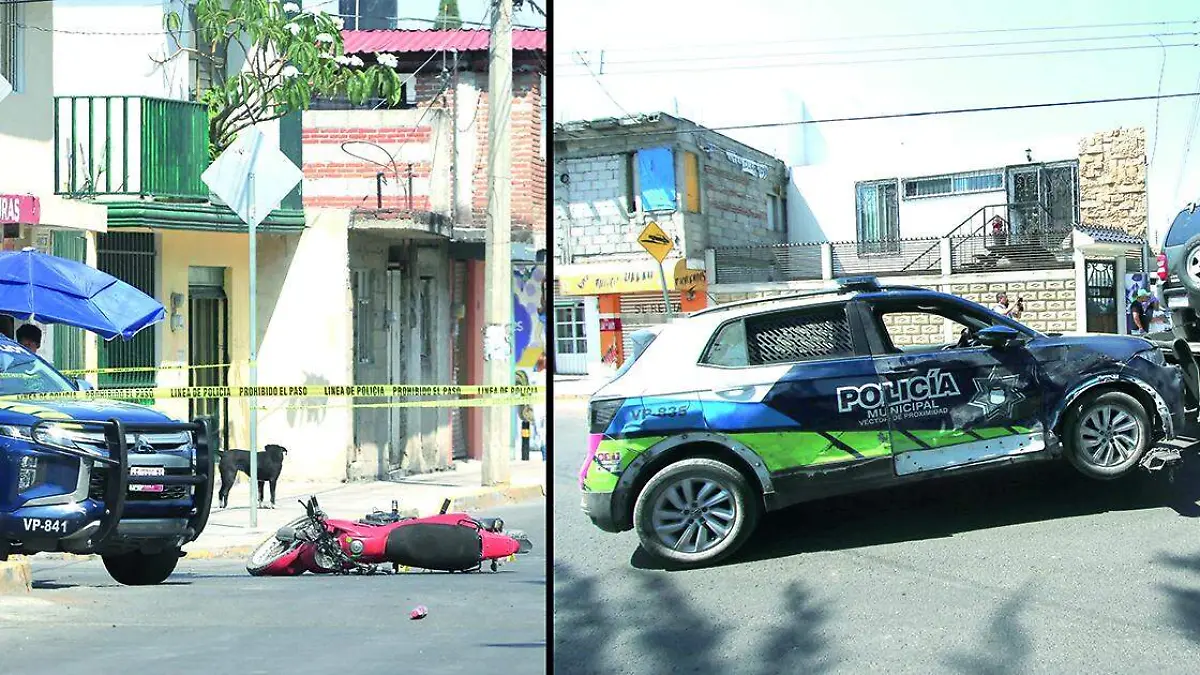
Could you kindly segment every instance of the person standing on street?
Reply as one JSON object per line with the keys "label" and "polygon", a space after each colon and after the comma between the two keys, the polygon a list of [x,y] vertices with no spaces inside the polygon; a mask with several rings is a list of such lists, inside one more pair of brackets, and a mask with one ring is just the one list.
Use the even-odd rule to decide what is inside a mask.
{"label": "person standing on street", "polygon": [[1135,335],[1145,335],[1149,332],[1149,328],[1153,319],[1154,310],[1156,309],[1154,300],[1148,289],[1142,288],[1137,292],[1133,301],[1130,306],[1130,311]]}

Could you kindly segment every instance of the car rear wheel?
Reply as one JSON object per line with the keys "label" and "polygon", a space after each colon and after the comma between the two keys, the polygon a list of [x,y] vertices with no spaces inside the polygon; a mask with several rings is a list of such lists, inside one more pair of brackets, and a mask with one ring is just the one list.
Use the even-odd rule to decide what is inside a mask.
{"label": "car rear wheel", "polygon": [[1097,479],[1113,479],[1123,476],[1136,466],[1148,449],[1151,438],[1150,418],[1144,407],[1137,399],[1123,392],[1109,391],[1090,398],[1072,412],[1066,421],[1067,459],[1084,475]]}
{"label": "car rear wheel", "polygon": [[667,561],[688,566],[712,564],[732,554],[744,544],[756,525],[761,507],[757,495],[743,474],[724,462],[705,458],[692,458],[671,464],[650,479],[639,494],[634,511],[635,527],[642,545],[649,553]]}

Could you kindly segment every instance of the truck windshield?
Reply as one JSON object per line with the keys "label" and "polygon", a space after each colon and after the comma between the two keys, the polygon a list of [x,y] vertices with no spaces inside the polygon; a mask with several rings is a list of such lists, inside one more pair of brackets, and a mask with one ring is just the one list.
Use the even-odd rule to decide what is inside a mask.
{"label": "truck windshield", "polygon": [[75,388],[70,381],[41,359],[19,346],[0,343],[0,395],[8,395],[47,392],[73,391]]}

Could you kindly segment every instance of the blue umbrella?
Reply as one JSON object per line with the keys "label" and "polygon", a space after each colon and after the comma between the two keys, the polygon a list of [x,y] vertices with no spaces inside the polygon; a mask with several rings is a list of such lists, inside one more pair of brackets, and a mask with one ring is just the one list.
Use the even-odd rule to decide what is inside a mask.
{"label": "blue umbrella", "polygon": [[30,247],[18,252],[0,252],[0,312],[21,319],[79,327],[95,333],[108,340],[119,336],[127,340],[144,328],[164,319],[167,312],[161,303],[128,284],[85,264],[38,252]]}

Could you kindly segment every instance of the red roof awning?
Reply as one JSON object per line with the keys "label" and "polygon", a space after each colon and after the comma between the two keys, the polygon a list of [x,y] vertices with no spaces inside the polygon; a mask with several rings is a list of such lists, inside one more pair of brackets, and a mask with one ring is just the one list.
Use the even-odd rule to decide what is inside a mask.
{"label": "red roof awning", "polygon": [[[372,30],[368,31],[343,31],[344,53],[355,54],[380,52],[389,53],[401,53],[446,51],[488,51],[490,30]],[[513,30],[513,51],[546,51],[546,30]]]}

